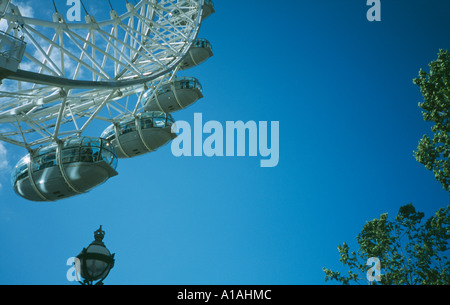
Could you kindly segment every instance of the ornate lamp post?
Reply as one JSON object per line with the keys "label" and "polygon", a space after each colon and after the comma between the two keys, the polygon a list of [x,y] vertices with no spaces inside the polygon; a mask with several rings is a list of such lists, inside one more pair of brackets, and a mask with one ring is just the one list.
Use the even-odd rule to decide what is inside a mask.
{"label": "ornate lamp post", "polygon": [[114,265],[114,254],[111,254],[102,241],[105,234],[100,224],[100,228],[94,232],[94,236],[95,240],[86,248],[85,247],[77,257],[78,264],[77,269],[79,273],[84,280],[79,282],[84,285],[94,285],[94,280],[98,282],[95,285],[103,285],[103,281],[107,276]]}

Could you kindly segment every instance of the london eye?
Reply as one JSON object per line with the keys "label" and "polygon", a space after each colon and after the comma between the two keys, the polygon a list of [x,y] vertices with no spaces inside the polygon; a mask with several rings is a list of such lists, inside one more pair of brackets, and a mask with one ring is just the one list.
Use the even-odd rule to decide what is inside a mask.
{"label": "london eye", "polygon": [[[9,0],[0,0],[0,20],[4,26],[0,34],[0,140],[23,148],[29,152],[17,164],[11,172],[12,187],[19,196],[32,201],[54,201],[84,193],[117,175],[116,168],[118,159],[133,157],[154,151],[171,141],[176,135],[170,131],[175,121],[171,113],[185,108],[203,97],[200,81],[193,77],[178,77],[177,73],[201,64],[213,55],[211,42],[198,36],[202,22],[214,12],[214,6],[211,0],[142,0],[133,4],[125,0],[122,8],[115,8],[109,0],[101,0],[109,10],[110,19],[99,21],[83,6],[85,13],[84,22],[67,22],[53,0],[54,12],[50,21],[22,16],[20,9]],[[92,122],[104,123],[104,131],[100,134],[88,134]],[[126,11],[119,15],[116,9]]]}

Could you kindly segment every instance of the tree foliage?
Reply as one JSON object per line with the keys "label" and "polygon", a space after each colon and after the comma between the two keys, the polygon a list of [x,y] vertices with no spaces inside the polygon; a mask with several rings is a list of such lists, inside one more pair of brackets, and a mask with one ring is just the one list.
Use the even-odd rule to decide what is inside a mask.
{"label": "tree foliage", "polygon": [[434,284],[441,285],[450,285],[450,262],[447,256],[450,251],[448,244],[450,237],[450,206],[438,210],[434,215],[424,222],[424,213],[416,211],[411,203],[400,208],[397,217],[392,221],[388,219],[388,214],[382,214],[380,218],[369,221],[363,226],[363,230],[358,234],[357,239],[359,250],[350,252],[350,248],[345,242],[337,247],[340,257],[339,261],[349,269],[347,274],[323,268],[325,275],[325,281],[334,280],[343,284],[362,283],[370,283],[367,279],[367,272],[371,266],[366,265],[368,258],[377,257],[381,263],[381,281],[377,284],[392,285],[410,285],[421,284],[430,285]]}
{"label": "tree foliage", "polygon": [[430,72],[428,73],[421,69],[419,72],[419,77],[414,79],[413,83],[419,86],[425,102],[419,103],[425,121],[429,121],[434,123],[431,128],[433,135],[432,139],[425,134],[420,141],[417,149],[414,153],[416,160],[425,166],[428,170],[432,170],[436,178],[443,186],[445,190],[450,191],[450,127],[448,123],[450,115],[450,54],[448,51],[440,50],[437,60],[429,63]]}

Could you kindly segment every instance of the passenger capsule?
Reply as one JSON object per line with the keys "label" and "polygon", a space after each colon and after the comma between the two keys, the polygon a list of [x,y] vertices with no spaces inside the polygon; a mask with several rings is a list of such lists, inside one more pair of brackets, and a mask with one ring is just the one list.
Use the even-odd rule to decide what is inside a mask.
{"label": "passenger capsule", "polygon": [[212,0],[205,0],[204,3],[202,17],[202,19],[206,19],[208,17],[212,14],[215,13],[214,4]]}
{"label": "passenger capsule", "polygon": [[17,194],[26,199],[33,201],[54,201],[79,194],[84,193],[108,180],[110,178],[117,175],[116,169],[118,160],[113,148],[107,140],[98,138],[84,137],[78,137],[65,140],[64,142],[56,143],[41,147],[21,159],[15,167],[12,173],[11,181],[14,189]]}
{"label": "passenger capsule", "polygon": [[213,56],[212,46],[208,40],[204,39],[196,39],[193,43],[189,51],[183,59],[182,63],[180,65],[180,70],[183,70],[199,65],[204,62],[208,59]]}
{"label": "passenger capsule", "polygon": [[199,99],[203,97],[201,85],[197,79],[192,77],[185,77],[181,78],[177,78],[169,82],[163,84],[155,90],[151,89],[144,94],[144,109],[147,111],[162,111],[168,113],[177,111],[183,109],[197,101]]}
{"label": "passenger capsule", "polygon": [[142,112],[136,117],[127,118],[115,125],[111,125],[105,129],[101,136],[111,142],[117,154],[118,158],[128,158],[133,157],[157,150],[159,148],[175,138],[177,134],[171,133],[171,127],[174,121],[171,115],[160,111]]}

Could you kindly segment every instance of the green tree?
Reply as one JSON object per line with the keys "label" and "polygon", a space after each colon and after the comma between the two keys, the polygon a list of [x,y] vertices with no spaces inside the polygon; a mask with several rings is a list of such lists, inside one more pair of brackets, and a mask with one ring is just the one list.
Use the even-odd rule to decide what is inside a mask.
{"label": "green tree", "polygon": [[367,272],[371,266],[365,265],[368,259],[374,257],[379,258],[381,265],[381,276],[379,284],[392,285],[410,285],[421,284],[430,285],[434,284],[441,285],[450,285],[450,262],[448,257],[449,251],[448,243],[450,236],[450,206],[438,210],[434,215],[423,223],[424,213],[416,211],[411,203],[400,208],[397,217],[392,221],[388,220],[388,214],[382,214],[379,218],[367,222],[356,238],[360,249],[356,252],[350,252],[349,246],[345,243],[339,246],[340,262],[349,269],[347,274],[323,268],[325,275],[325,281],[334,280],[343,284],[354,284],[369,283],[367,279]]}
{"label": "green tree", "polygon": [[432,170],[437,180],[443,185],[444,189],[450,192],[450,125],[448,124],[450,115],[450,54],[448,51],[440,50],[437,60],[429,63],[430,72],[428,73],[420,69],[419,73],[419,77],[414,79],[413,83],[419,86],[425,102],[419,103],[425,121],[429,121],[434,123],[431,128],[433,135],[432,140],[425,134],[420,141],[417,149],[414,153],[416,160],[425,166],[428,170]]}

